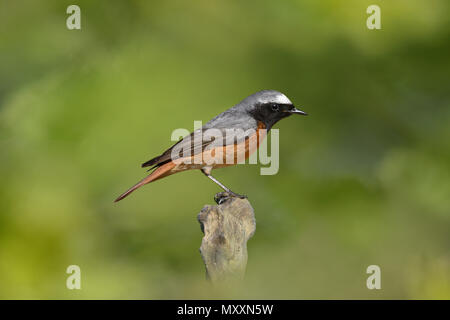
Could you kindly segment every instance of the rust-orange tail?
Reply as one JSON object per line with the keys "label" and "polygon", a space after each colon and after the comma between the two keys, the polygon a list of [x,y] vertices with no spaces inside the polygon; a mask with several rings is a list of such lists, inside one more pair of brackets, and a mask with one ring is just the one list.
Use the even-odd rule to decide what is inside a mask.
{"label": "rust-orange tail", "polygon": [[126,197],[131,193],[140,187],[151,182],[167,176],[173,173],[171,171],[175,165],[173,162],[169,162],[159,167],[155,170],[149,175],[129,189],[118,197],[114,202],[118,202]]}

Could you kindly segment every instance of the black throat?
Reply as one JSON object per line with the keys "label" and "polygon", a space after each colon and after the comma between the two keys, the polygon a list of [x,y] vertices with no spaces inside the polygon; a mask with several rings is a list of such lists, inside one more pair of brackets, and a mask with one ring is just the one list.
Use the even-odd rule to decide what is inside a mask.
{"label": "black throat", "polygon": [[287,111],[293,107],[291,105],[277,104],[276,105],[272,103],[273,104],[260,104],[256,106],[249,112],[255,120],[260,121],[264,124],[268,132],[272,127],[272,126],[278,122],[278,121],[291,115],[291,114]]}

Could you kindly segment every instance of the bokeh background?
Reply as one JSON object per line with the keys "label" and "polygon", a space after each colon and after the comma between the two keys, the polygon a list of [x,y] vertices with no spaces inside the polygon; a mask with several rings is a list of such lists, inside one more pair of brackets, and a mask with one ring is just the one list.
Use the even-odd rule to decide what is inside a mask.
{"label": "bokeh background", "polygon": [[[0,298],[24,299],[137,298],[165,299],[178,298],[365,299],[450,298],[450,15],[448,0],[387,0],[181,1],[15,1],[0,1]],[[198,250],[202,236],[196,216],[204,204],[213,204],[213,196],[220,189],[198,172],[187,172],[150,184],[116,205],[113,199],[146,174],[138,165],[171,146],[170,135],[175,128],[192,129],[194,120],[206,121],[250,94],[263,89],[275,89],[283,92],[311,116],[290,118],[275,126],[280,129],[280,171],[275,176],[260,176],[258,164],[216,170],[216,177],[237,192],[248,194],[257,216],[257,234],[248,242],[249,258],[246,281],[238,287],[214,288],[205,281],[204,268]],[[76,3],[81,7],[81,30],[66,29],[66,6]],[[66,268],[73,264],[81,266],[82,290],[66,289]],[[382,30],[366,29],[366,8],[372,4],[380,5]],[[380,265],[382,290],[366,289],[367,265]]]}

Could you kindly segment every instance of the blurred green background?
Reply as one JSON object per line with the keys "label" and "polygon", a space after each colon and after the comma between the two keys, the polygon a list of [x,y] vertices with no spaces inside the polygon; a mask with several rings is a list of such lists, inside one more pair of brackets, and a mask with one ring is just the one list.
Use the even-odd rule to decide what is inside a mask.
{"label": "blurred green background", "polygon": [[[449,0],[387,0],[184,1],[0,1],[0,298],[89,298],[156,298],[250,298],[295,299],[450,298],[450,21]],[[280,90],[311,116],[290,118],[275,126],[280,129],[280,171],[275,176],[260,176],[258,164],[216,170],[216,177],[237,192],[248,194],[257,216],[257,234],[248,242],[249,256],[246,281],[240,287],[212,288],[205,280],[204,267],[198,250],[202,236],[196,216],[204,204],[211,204],[218,187],[197,171],[185,172],[144,187],[122,202],[114,204],[114,198],[145,175],[139,165],[171,146],[170,135],[174,128],[192,128],[194,119],[206,121],[250,94],[263,89]],[[76,3],[81,7],[81,30],[66,29],[66,6]],[[82,290],[66,289],[66,268],[73,264],[81,266]],[[372,4],[380,5],[382,30],[366,29],[366,8]],[[381,290],[366,289],[366,267],[373,264],[381,266]]]}

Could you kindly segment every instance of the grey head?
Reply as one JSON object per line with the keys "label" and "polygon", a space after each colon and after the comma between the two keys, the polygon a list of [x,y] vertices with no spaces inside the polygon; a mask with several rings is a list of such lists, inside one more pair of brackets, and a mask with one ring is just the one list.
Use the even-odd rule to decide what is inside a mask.
{"label": "grey head", "polygon": [[244,129],[255,128],[261,121],[265,126],[268,131],[276,122],[293,114],[306,115],[306,113],[296,108],[286,95],[278,91],[272,90],[264,90],[255,93],[249,96],[231,108],[220,114],[205,125],[204,128],[236,128],[238,127]]}

